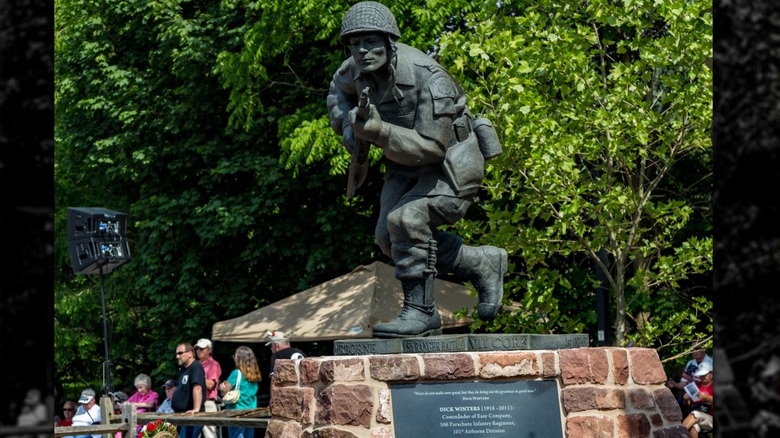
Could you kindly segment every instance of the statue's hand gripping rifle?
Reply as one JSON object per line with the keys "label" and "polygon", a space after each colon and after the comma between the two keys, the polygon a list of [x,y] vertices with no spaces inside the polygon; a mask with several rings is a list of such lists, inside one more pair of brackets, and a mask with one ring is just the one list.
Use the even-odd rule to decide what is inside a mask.
{"label": "statue's hand gripping rifle", "polygon": [[[370,147],[370,142],[357,138],[353,149],[348,176],[347,197],[353,197],[356,190],[364,183],[368,170],[368,154]],[[357,108],[357,116],[362,119],[367,119],[369,116],[369,99],[368,97],[369,87],[365,87],[360,93]]]}

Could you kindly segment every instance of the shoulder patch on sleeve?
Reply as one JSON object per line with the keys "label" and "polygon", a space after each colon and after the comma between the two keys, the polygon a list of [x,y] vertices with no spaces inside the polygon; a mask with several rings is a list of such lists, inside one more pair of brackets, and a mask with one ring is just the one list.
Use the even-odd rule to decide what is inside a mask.
{"label": "shoulder patch on sleeve", "polygon": [[434,99],[448,98],[455,99],[457,95],[456,90],[452,81],[446,74],[440,73],[436,73],[431,78],[429,82],[429,87]]}

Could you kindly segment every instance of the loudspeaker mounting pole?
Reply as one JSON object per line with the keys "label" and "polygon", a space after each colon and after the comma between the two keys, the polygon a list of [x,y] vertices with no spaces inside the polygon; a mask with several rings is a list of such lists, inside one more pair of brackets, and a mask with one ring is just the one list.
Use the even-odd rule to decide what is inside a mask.
{"label": "loudspeaker mounting pole", "polygon": [[104,289],[104,281],[103,264],[99,268],[100,287],[103,324],[104,339],[105,359],[103,366],[103,374],[104,380],[103,395],[113,392],[113,388],[111,376],[111,354],[108,335],[106,309]]}

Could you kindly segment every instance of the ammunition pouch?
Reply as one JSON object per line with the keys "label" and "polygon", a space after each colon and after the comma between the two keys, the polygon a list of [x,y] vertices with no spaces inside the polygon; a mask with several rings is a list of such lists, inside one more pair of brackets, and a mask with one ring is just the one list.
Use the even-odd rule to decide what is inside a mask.
{"label": "ammunition pouch", "polygon": [[454,142],[447,150],[442,165],[442,170],[449,180],[456,194],[461,195],[468,195],[477,191],[484,176],[484,158],[479,148],[477,137],[473,133],[469,114],[464,114],[453,123],[455,137]]}
{"label": "ammunition pouch", "polygon": [[477,117],[471,121],[471,126],[477,137],[480,150],[485,160],[498,156],[503,152],[500,143],[497,133],[491,121],[477,114]]}

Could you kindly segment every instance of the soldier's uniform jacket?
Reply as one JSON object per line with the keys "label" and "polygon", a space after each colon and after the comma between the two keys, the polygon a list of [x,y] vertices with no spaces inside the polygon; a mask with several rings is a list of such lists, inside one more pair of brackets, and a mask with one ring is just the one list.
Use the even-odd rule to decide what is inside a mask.
{"label": "soldier's uniform jacket", "polygon": [[[445,181],[434,184],[428,195],[468,196],[476,192],[484,175],[484,159],[472,129],[464,91],[443,67],[434,60],[417,49],[401,43],[397,43],[394,83],[384,97],[378,96],[373,88],[369,92],[370,102],[376,106],[383,122],[382,131],[375,144],[383,149],[384,155],[388,161],[387,172],[402,172],[412,174],[425,175],[431,172],[419,172],[423,166],[439,166],[443,172]],[[351,57],[344,61],[333,77],[327,102],[332,129],[341,136],[344,128],[349,124],[348,112],[357,105],[358,92],[368,85]]]}

